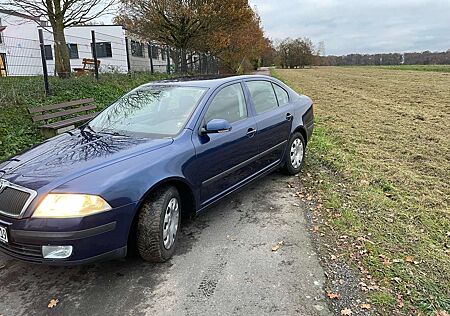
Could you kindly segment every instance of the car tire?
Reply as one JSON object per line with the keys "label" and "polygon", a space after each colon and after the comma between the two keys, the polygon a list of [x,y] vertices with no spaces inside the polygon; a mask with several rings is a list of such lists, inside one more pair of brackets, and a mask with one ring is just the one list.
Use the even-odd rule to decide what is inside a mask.
{"label": "car tire", "polygon": [[173,256],[176,246],[180,229],[181,209],[181,199],[178,191],[175,187],[171,186],[158,189],[149,196],[149,197],[143,204],[140,210],[137,226],[137,248],[140,255],[144,260],[151,262],[164,262],[168,260]]}
{"label": "car tire", "polygon": [[305,156],[305,152],[306,144],[304,139],[301,133],[296,132],[291,135],[288,144],[285,154],[285,164],[283,170],[286,174],[293,175],[298,174],[303,166]]}

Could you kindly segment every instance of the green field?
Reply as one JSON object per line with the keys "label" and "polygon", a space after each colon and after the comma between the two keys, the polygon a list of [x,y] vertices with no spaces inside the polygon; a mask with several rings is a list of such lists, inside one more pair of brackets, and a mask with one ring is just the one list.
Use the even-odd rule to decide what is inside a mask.
{"label": "green field", "polygon": [[415,71],[422,71],[443,72],[450,72],[450,65],[401,65],[397,66],[380,66],[380,68],[392,70],[396,70]]}
{"label": "green field", "polygon": [[319,222],[318,230],[325,233],[325,243],[337,248],[330,255],[345,259],[362,271],[362,280],[366,285],[375,280],[379,287],[368,291],[368,297],[383,315],[434,315],[441,310],[450,311],[450,74],[424,71],[405,71],[375,67],[319,67],[305,70],[275,70],[274,74],[298,91],[311,96],[315,105],[316,128],[308,149],[305,173],[309,174],[306,186],[313,189],[323,202],[323,207],[317,212],[324,222]]}

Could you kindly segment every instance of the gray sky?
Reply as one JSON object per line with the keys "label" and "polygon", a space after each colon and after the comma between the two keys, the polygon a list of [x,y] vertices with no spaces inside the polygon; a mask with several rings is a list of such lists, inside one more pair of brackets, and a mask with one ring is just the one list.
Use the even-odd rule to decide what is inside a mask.
{"label": "gray sky", "polygon": [[266,34],[274,40],[289,37],[309,37],[315,44],[324,40],[326,54],[372,53],[387,52],[405,52],[429,50],[434,51],[445,51],[450,48],[450,0],[304,0],[249,0],[250,4],[257,7]]}

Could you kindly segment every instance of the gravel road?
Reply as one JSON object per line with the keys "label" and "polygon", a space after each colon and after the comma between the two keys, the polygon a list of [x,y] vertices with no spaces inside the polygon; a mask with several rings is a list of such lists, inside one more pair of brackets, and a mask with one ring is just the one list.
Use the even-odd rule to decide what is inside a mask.
{"label": "gravel road", "polygon": [[[299,177],[289,177],[278,173],[274,173],[231,195],[205,213],[185,223],[181,233],[181,242],[175,257],[169,262],[162,264],[151,264],[135,258],[70,268],[33,265],[17,261],[0,253],[0,313],[5,316],[32,315],[307,315],[329,315],[323,292],[324,275],[312,246],[305,218],[306,207],[299,198],[294,196],[296,189],[289,187],[288,183],[299,184]],[[52,309],[48,309],[47,304],[52,299],[58,299],[59,303]],[[272,251],[272,247],[283,241],[277,251]]]}

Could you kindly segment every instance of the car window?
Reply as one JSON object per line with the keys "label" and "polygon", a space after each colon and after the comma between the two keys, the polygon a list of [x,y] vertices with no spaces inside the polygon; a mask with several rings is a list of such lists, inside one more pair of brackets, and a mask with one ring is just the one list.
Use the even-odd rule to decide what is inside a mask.
{"label": "car window", "polygon": [[289,103],[289,96],[287,92],[282,88],[276,84],[273,84],[274,89],[278,100],[278,103],[280,106]]}
{"label": "car window", "polygon": [[248,87],[251,94],[254,106],[257,114],[261,114],[262,113],[278,107],[277,100],[271,82],[265,81],[248,81],[246,83]]}
{"label": "car window", "polygon": [[224,119],[231,123],[247,118],[247,109],[243,91],[242,87],[240,83],[236,83],[228,86],[219,91],[211,102],[204,119],[205,123],[206,123],[213,119]]}
{"label": "car window", "polygon": [[162,86],[150,85],[138,88],[127,94],[118,100],[102,112],[89,123],[87,127],[96,132],[105,132],[146,136],[152,136],[156,135],[165,136],[174,136],[179,133],[186,123],[195,107],[203,96],[207,89],[195,87],[171,86]]}

